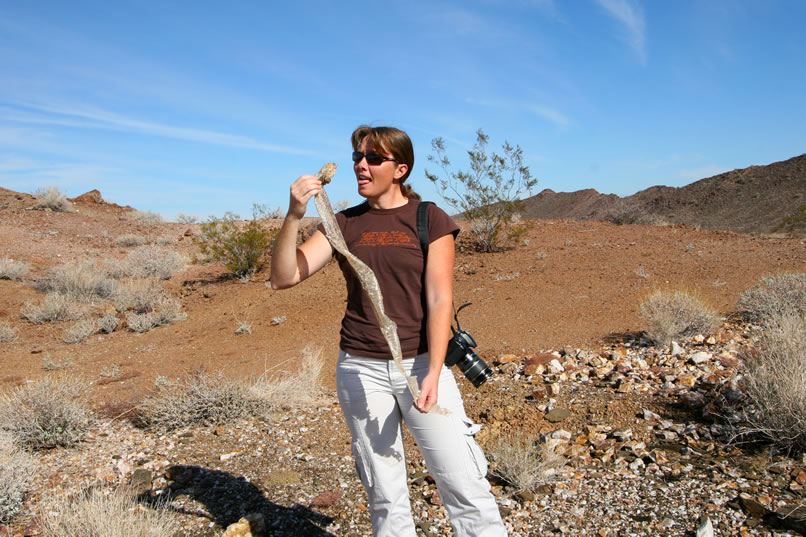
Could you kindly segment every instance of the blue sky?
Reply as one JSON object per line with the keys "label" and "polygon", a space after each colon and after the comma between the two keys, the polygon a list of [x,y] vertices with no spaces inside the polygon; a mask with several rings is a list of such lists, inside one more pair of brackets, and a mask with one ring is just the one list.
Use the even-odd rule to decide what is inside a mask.
{"label": "blue sky", "polygon": [[289,185],[299,174],[316,172],[327,160],[339,163],[339,171],[328,189],[331,200],[359,201],[350,159],[349,135],[358,124],[394,125],[408,131],[415,144],[416,163],[410,182],[426,199],[441,200],[423,174],[433,137],[442,136],[454,165],[464,167],[478,127],[486,130],[493,150],[506,140],[521,146],[540,190],[571,191],[587,188],[625,196],[653,185],[680,186],[724,171],[783,160],[806,152],[806,31],[806,2],[799,0],[491,0],[383,2],[165,2],[0,0],[0,186],[27,193],[53,184],[72,197],[97,187],[107,200],[174,217],[178,212],[202,217],[232,211],[248,217],[253,202],[286,207]]}

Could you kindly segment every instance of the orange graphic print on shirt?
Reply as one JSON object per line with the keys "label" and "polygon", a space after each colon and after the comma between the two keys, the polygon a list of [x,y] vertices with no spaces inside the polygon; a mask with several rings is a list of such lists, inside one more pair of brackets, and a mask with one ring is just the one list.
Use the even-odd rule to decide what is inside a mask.
{"label": "orange graphic print on shirt", "polygon": [[380,231],[378,232],[362,232],[361,239],[355,246],[368,246],[372,247],[379,246],[398,246],[415,245],[411,236],[401,231]]}

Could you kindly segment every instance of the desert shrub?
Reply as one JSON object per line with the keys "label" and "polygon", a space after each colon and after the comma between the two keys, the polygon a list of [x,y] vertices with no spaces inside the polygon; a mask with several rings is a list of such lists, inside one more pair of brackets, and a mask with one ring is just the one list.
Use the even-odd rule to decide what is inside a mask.
{"label": "desert shrub", "polygon": [[221,218],[212,217],[206,222],[201,224],[199,234],[193,237],[194,242],[198,245],[202,254],[209,257],[214,261],[221,262],[235,275],[242,278],[248,277],[255,272],[262,266],[264,257],[277,234],[278,230],[266,228],[262,220],[254,214],[252,219],[242,223],[238,222],[238,215],[227,213]]}
{"label": "desert shrub", "polygon": [[774,229],[774,231],[780,231],[788,233],[795,234],[806,232],[806,204],[803,204],[790,215],[782,217],[781,221]]}
{"label": "desert shrub", "polygon": [[178,518],[158,502],[152,509],[138,503],[133,495],[124,491],[107,491],[97,486],[73,498],[61,497],[47,508],[48,513],[42,520],[43,537],[150,537],[175,535],[180,530]]}
{"label": "desert shrub", "polygon": [[35,208],[41,210],[49,209],[53,211],[64,212],[72,212],[72,206],[67,199],[65,194],[61,192],[57,186],[53,186],[46,188],[40,188],[32,195],[37,201]]}
{"label": "desert shrub", "polygon": [[114,332],[118,328],[119,324],[119,320],[114,313],[107,313],[100,317],[97,322],[97,326],[98,330],[104,333],[108,334]]}
{"label": "desert shrub", "polygon": [[177,213],[176,221],[177,223],[189,225],[194,224],[198,221],[198,217],[190,215],[187,215],[181,212]]}
{"label": "desert shrub", "polygon": [[129,313],[126,315],[128,328],[132,331],[141,333],[149,331],[157,327],[186,319],[187,315],[181,311],[181,305],[175,300],[165,298],[160,301],[153,310],[146,313]]}
{"label": "desert shrub", "polygon": [[539,443],[535,435],[529,434],[516,433],[516,434],[498,436],[492,450],[494,461],[492,473],[511,485],[518,492],[533,492],[541,485],[551,480],[552,476],[564,463],[563,457]]}
{"label": "desert shrub", "polygon": [[719,325],[720,319],[717,314],[692,295],[682,291],[666,292],[656,291],[647,298],[640,306],[640,315],[648,325],[646,332],[649,339],[657,345],[668,345],[673,341],[683,337],[689,337],[700,334],[705,335],[713,333]]}
{"label": "desert shrub", "polygon": [[104,271],[100,270],[91,262],[84,262],[76,264],[64,265],[55,268],[51,271],[52,277],[45,284],[49,290],[83,303],[91,303],[99,299],[107,299],[113,297],[117,290],[117,282],[109,277]]}
{"label": "desert shrub", "polygon": [[471,223],[471,233],[479,249],[486,252],[500,250],[503,243],[512,239],[512,233],[517,237],[522,233],[513,218],[522,211],[524,204],[521,197],[531,192],[537,183],[532,177],[528,167],[523,164],[523,152],[519,145],[514,147],[507,142],[502,145],[503,155],[487,153],[488,136],[480,129],[476,133],[477,139],[472,151],[468,151],[470,171],[450,172],[451,164],[447,156],[443,138],[432,139],[432,154],[427,158],[442,169],[443,179],[425,169],[425,176],[439,187],[438,191],[445,201],[461,212],[462,217]]}
{"label": "desert shrub", "polygon": [[745,379],[748,394],[756,406],[747,413],[747,426],[744,432],[763,437],[783,449],[806,453],[806,317],[788,312],[774,314],[765,319],[764,331],[756,353],[744,360],[747,367]]}
{"label": "desert shrub", "polygon": [[99,330],[98,322],[95,320],[81,320],[65,330],[63,340],[65,343],[72,344],[82,342]]}
{"label": "desert shrub", "polygon": [[170,235],[162,235],[156,239],[156,243],[161,246],[167,246],[175,243],[176,241],[174,237]]}
{"label": "desert shrub", "polygon": [[25,263],[8,258],[0,259],[0,279],[18,280],[25,276],[29,270],[29,266]]}
{"label": "desert shrub", "polygon": [[35,472],[35,467],[33,459],[30,455],[20,449],[14,444],[12,436],[8,432],[0,431],[0,524],[5,524],[11,521],[20,510],[31,479]]}
{"label": "desert shrub", "polygon": [[797,315],[806,315],[806,273],[785,273],[762,278],[754,287],[743,292],[737,304],[737,308],[746,318],[756,321],[778,317],[782,314],[791,313]]}
{"label": "desert shrub", "polygon": [[238,320],[236,327],[235,334],[239,335],[242,334],[252,334],[252,328],[251,324],[247,321],[242,320]]}
{"label": "desert shrub", "polygon": [[12,342],[16,339],[17,335],[17,330],[11,326],[6,324],[0,324],[0,343],[8,343]]}
{"label": "desert shrub", "polygon": [[322,364],[319,353],[305,353],[300,371],[289,376],[265,375],[256,380],[240,382],[228,379],[220,372],[215,375],[199,370],[177,383],[161,382],[155,385],[155,391],[144,399],[139,407],[141,424],[149,428],[161,430],[171,430],[204,422],[223,423],[236,419],[248,417],[266,417],[277,410],[300,408],[316,403],[321,392],[319,380]]}
{"label": "desert shrub", "polygon": [[[253,202],[252,209],[253,218],[259,220],[276,219],[280,219],[285,216],[285,212],[282,207],[278,207],[271,209],[265,204]],[[336,210],[341,210],[346,207],[341,208]]]}
{"label": "desert shrub", "polygon": [[81,309],[74,300],[59,293],[48,293],[43,301],[37,305],[30,301],[26,301],[21,311],[22,315],[30,322],[34,324],[42,324],[47,322],[76,320],[84,314]]}
{"label": "desert shrub", "polygon": [[140,235],[130,234],[126,234],[118,237],[115,241],[116,246],[121,247],[131,247],[144,245],[147,241],[147,239]]}
{"label": "desert shrub", "polygon": [[121,284],[114,299],[114,304],[117,311],[121,312],[132,310],[137,313],[146,313],[151,311],[159,305],[166,297],[165,291],[159,283],[153,280],[134,280]]}
{"label": "desert shrub", "polygon": [[127,257],[128,264],[129,276],[137,278],[147,278],[151,277],[166,280],[171,278],[174,273],[185,267],[185,260],[183,256],[174,250],[158,246],[150,245],[139,247],[129,253]]}
{"label": "desert shrub", "polygon": [[59,446],[70,447],[81,441],[88,431],[91,423],[91,414],[86,404],[87,385],[77,380],[68,378],[59,379],[46,378],[40,381],[23,386],[0,399],[0,429],[9,432],[18,446],[28,449],[46,449]]}
{"label": "desert shrub", "polygon": [[163,217],[158,213],[147,211],[136,210],[131,213],[129,217],[133,221],[138,225],[146,227],[155,227],[162,224],[164,221]]}

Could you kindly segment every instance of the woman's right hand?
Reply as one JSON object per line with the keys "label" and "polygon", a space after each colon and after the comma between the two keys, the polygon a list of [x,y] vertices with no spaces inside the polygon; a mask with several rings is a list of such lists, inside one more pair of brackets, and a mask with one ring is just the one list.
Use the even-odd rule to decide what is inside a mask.
{"label": "woman's right hand", "polygon": [[316,195],[322,190],[321,180],[317,176],[311,175],[302,175],[295,180],[290,189],[289,214],[299,219],[303,218],[305,214],[309,200]]}

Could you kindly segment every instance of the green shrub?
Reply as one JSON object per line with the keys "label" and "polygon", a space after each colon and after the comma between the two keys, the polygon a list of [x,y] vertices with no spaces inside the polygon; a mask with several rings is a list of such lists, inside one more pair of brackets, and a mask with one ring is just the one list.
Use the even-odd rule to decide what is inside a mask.
{"label": "green shrub", "polygon": [[518,492],[534,492],[541,485],[549,481],[554,473],[564,464],[564,458],[560,455],[540,444],[535,434],[527,434],[518,433],[498,436],[492,450],[494,461],[492,473],[511,485]]}
{"label": "green shrub", "polygon": [[718,315],[696,298],[685,292],[680,291],[668,292],[656,291],[643,302],[640,307],[640,315],[648,325],[646,333],[650,340],[658,345],[669,345],[673,341],[680,338],[698,335],[707,335],[713,333],[719,325],[720,319]]}
{"label": "green shrub", "polygon": [[77,380],[67,378],[59,380],[46,378],[38,382],[22,386],[10,394],[4,395],[0,402],[0,429],[9,432],[17,446],[29,449],[47,449],[59,446],[70,447],[81,441],[88,431],[91,423],[91,414],[86,404],[87,385]]}
{"label": "green shrub", "polygon": [[255,217],[242,223],[238,223],[238,216],[227,212],[222,218],[211,217],[208,221],[200,225],[200,233],[192,238],[199,247],[202,254],[208,256],[215,261],[224,263],[227,269],[240,278],[248,277],[259,269],[264,261],[264,257],[275,238],[278,230],[266,228],[262,220]]}
{"label": "green shrub", "polygon": [[43,210],[47,209],[59,212],[73,212],[72,206],[65,196],[56,185],[51,187],[38,189],[33,195],[37,202],[35,209]]}
{"label": "green shrub", "polygon": [[25,276],[28,272],[29,268],[27,264],[8,258],[0,259],[0,279],[18,280]]}
{"label": "green shrub", "polygon": [[168,509],[158,502],[153,508],[148,508],[137,502],[133,495],[124,491],[108,491],[95,487],[73,498],[63,496],[48,506],[47,513],[42,520],[43,537],[149,537],[178,535],[180,530],[179,519]]}
{"label": "green shrub", "polygon": [[767,318],[772,318],[789,313],[800,315],[806,314],[806,273],[785,273],[762,278],[754,287],[743,292],[737,304],[737,309],[741,312],[750,320],[761,321]]}
{"label": "green shrub", "polygon": [[7,524],[17,515],[22,507],[24,498],[28,489],[31,480],[35,472],[35,466],[33,458],[28,454],[21,450],[14,444],[12,436],[8,432],[0,431],[0,524]]}
{"label": "green shrub", "polygon": [[748,426],[746,432],[766,438],[781,449],[806,453],[806,320],[803,316],[789,312],[775,314],[765,319],[764,331],[755,356],[744,358],[747,369],[745,380],[748,394],[754,402],[755,408],[748,414]]}
{"label": "green shrub", "polygon": [[77,319],[83,316],[83,312],[73,300],[59,293],[48,293],[43,302],[37,305],[30,301],[25,302],[21,311],[22,315],[30,322],[34,324],[42,324],[47,322],[60,321],[68,321]]}

